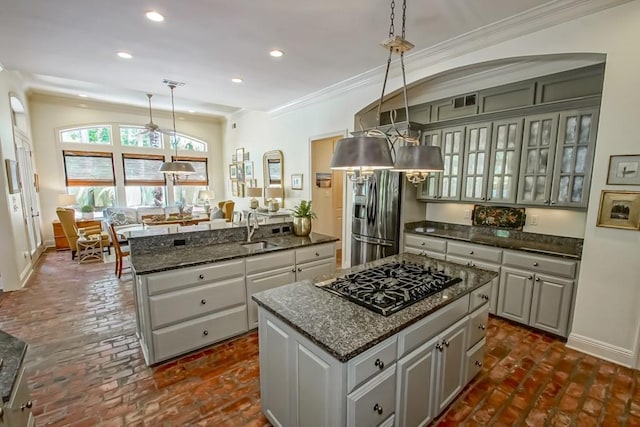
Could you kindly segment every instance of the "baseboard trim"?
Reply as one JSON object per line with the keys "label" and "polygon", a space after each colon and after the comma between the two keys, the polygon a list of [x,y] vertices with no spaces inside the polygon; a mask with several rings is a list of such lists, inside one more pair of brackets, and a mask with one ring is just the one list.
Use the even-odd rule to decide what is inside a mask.
{"label": "baseboard trim", "polygon": [[571,333],[566,344],[568,347],[594,356],[614,363],[633,368],[635,365],[636,358],[633,351],[606,343],[587,337]]}

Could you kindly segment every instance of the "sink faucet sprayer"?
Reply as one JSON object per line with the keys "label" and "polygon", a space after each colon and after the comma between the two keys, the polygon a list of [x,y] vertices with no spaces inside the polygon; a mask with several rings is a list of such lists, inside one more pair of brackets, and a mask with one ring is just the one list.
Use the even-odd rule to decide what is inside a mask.
{"label": "sink faucet sprayer", "polygon": [[[255,232],[255,230],[259,228],[257,216],[254,212],[249,212],[246,217],[247,237],[247,242],[251,242],[251,239]],[[253,217],[253,224],[251,224],[251,220]]]}

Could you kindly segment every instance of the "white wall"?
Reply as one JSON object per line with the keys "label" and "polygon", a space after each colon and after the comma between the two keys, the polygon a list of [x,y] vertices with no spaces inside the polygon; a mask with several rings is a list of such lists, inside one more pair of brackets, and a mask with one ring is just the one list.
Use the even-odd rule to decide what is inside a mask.
{"label": "white wall", "polygon": [[[140,125],[147,123],[149,119],[147,110],[120,105],[99,103],[83,100],[77,101],[62,97],[37,94],[30,96],[30,108],[35,155],[40,181],[41,221],[42,219],[45,244],[53,245],[53,233],[51,223],[56,217],[57,195],[65,192],[64,170],[61,147],[56,140],[56,129],[63,127],[86,124],[114,123]],[[184,120],[176,119],[176,130],[180,133],[208,142],[208,162],[210,187],[216,195],[217,200],[222,200],[225,191],[222,175],[223,164],[222,149],[222,124],[219,119],[194,116],[186,114],[176,114]],[[162,128],[172,129],[171,113],[158,111],[154,113],[154,122]],[[113,147],[116,170],[121,167],[120,149],[117,144]],[[117,186],[123,188],[123,183],[116,181]],[[91,149],[91,147],[83,146],[77,149]]]}
{"label": "white wall", "polygon": [[[408,77],[410,82],[445,71],[488,61],[526,56],[574,53],[595,53],[606,54],[607,61],[588,214],[564,213],[550,215],[551,211],[539,210],[540,226],[526,229],[532,231],[584,236],[585,241],[576,298],[575,313],[569,345],[629,365],[635,365],[638,353],[640,317],[638,306],[640,295],[640,264],[637,260],[640,252],[640,233],[595,227],[600,192],[605,186],[609,156],[613,154],[638,154],[640,150],[637,134],[637,120],[640,110],[636,100],[640,98],[640,85],[636,84],[640,71],[640,56],[637,51],[637,42],[640,38],[640,2],[637,1],[487,47],[474,46],[482,39],[475,40],[461,47],[457,56],[455,52],[436,52],[442,60],[431,58],[410,63]],[[324,134],[346,127],[351,129],[354,114],[378,97],[379,81],[356,88],[283,115],[244,112],[229,120],[238,124],[235,130],[227,128],[225,138],[225,159],[229,159],[232,148],[244,146],[246,150],[259,153],[271,149],[282,149],[285,154],[285,177],[298,170],[308,175],[308,136]],[[444,207],[432,209],[433,218],[443,218],[449,214],[461,222],[459,208]],[[391,90],[401,86],[397,76],[388,83]],[[302,197],[310,197],[306,190]]]}

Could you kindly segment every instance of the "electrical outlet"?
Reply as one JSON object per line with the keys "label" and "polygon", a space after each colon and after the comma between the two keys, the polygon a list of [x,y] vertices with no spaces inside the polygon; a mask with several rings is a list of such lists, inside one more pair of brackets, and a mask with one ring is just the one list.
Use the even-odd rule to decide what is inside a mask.
{"label": "electrical outlet", "polygon": [[464,212],[464,219],[470,219],[471,217],[471,210],[469,209],[465,209]]}
{"label": "electrical outlet", "polygon": [[537,215],[532,215],[531,218],[530,225],[533,226],[537,226],[539,221],[539,216]]}

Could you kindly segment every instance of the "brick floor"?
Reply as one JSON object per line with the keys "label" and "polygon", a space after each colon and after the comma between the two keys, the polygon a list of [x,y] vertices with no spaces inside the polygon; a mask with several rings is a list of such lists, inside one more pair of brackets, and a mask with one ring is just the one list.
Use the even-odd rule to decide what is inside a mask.
{"label": "brick floor", "polygon": [[[152,368],[146,366],[134,334],[135,325],[130,274],[124,274],[121,282],[114,277],[112,264],[77,264],[69,260],[69,253],[45,253],[25,291],[0,294],[0,328],[28,342],[29,349],[25,360],[37,425],[63,426],[269,426],[260,410],[257,336],[254,332]],[[559,340],[493,317],[487,330],[487,353],[482,371],[434,424],[444,426],[458,425],[475,426],[640,426],[640,373],[569,349]]]}

